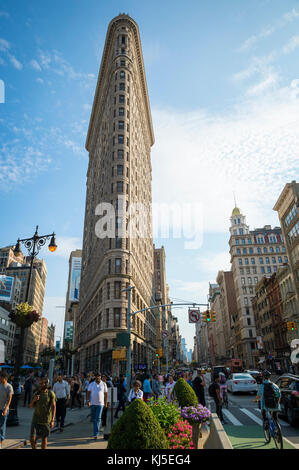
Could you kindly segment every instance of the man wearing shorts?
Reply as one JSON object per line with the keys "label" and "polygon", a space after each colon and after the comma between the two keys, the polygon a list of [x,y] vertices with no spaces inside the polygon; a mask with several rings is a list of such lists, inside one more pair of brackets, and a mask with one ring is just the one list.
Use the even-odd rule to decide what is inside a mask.
{"label": "man wearing shorts", "polygon": [[30,440],[32,449],[36,449],[38,437],[42,439],[41,449],[47,449],[47,440],[50,433],[50,429],[54,427],[56,408],[56,397],[53,391],[49,390],[49,382],[47,378],[42,378],[39,385],[39,390],[35,393],[29,408],[35,408],[32,420],[31,427]]}

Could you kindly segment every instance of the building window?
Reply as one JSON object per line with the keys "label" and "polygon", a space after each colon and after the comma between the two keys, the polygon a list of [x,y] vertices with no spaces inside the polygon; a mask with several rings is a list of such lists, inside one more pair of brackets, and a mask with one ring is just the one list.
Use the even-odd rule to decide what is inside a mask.
{"label": "building window", "polygon": [[245,258],[245,264],[248,265],[249,263],[249,259],[247,258]]}
{"label": "building window", "polygon": [[271,268],[269,265],[267,268],[267,272],[269,273],[273,272],[271,270]]}
{"label": "building window", "polygon": [[252,247],[249,248],[249,253],[252,254],[254,253],[252,252],[254,252]]}
{"label": "building window", "polygon": [[118,159],[123,159],[124,157],[124,151],[122,150],[118,150]]}
{"label": "building window", "polygon": [[270,264],[270,262],[269,257],[266,257],[266,264]]}
{"label": "building window", "polygon": [[117,193],[123,193],[123,183],[122,181],[118,181],[116,185]]}
{"label": "building window", "polygon": [[119,90],[121,91],[125,91],[125,83],[120,83],[119,86]]}
{"label": "building window", "polygon": [[241,243],[244,244],[245,244],[245,239],[241,239]]}
{"label": "building window", "polygon": [[115,283],[114,281],[114,298],[116,299],[120,299],[121,297],[121,283],[120,281],[116,281]]}
{"label": "building window", "polygon": [[[106,328],[110,327],[109,326],[109,309],[106,309]],[[105,346],[104,349],[107,349],[108,347],[108,341],[107,344],[106,348]],[[104,345],[106,340],[107,341],[106,339],[105,341],[104,339]]]}
{"label": "building window", "polygon": [[278,259],[278,263],[282,264],[282,257],[279,256]]}
{"label": "building window", "polygon": [[120,130],[124,130],[124,121],[118,121],[118,129]]}
{"label": "building window", "polygon": [[255,285],[258,284],[258,277],[254,277],[254,283]]}
{"label": "building window", "polygon": [[120,71],[120,79],[125,79],[125,72],[124,71]]}
{"label": "building window", "polygon": [[118,144],[124,144],[124,135],[118,135]]}
{"label": "building window", "polygon": [[259,258],[259,263],[262,264],[263,264],[264,261],[262,257]]}
{"label": "building window", "polygon": [[120,238],[116,238],[115,241],[115,248],[120,249],[122,248],[122,239]]}
{"label": "building window", "polygon": [[124,116],[124,109],[125,108],[121,107],[119,109],[119,116]]}
{"label": "building window", "polygon": [[239,265],[242,265],[242,258],[239,258],[238,261]]}
{"label": "building window", "polygon": [[117,165],[117,176],[123,176],[123,165]]}
{"label": "building window", "polygon": [[110,298],[110,283],[107,283],[107,300],[111,299]]}
{"label": "building window", "polygon": [[263,267],[261,267],[261,273],[264,274],[265,272],[265,268]]}
{"label": "building window", "polygon": [[114,308],[114,327],[120,327],[120,308]]}
{"label": "building window", "polygon": [[124,104],[125,102],[125,96],[123,95],[119,95],[119,102],[120,104]]}
{"label": "building window", "polygon": [[241,284],[244,285],[245,285],[245,279],[243,276],[241,279]]}
{"label": "building window", "polygon": [[126,61],[125,60],[121,60],[120,62],[120,66],[123,67],[125,67],[126,63]]}
{"label": "building window", "polygon": [[253,258],[251,258],[251,264],[255,265],[253,264],[255,264],[255,259]]}
{"label": "building window", "polygon": [[276,263],[276,258],[274,257],[272,257],[272,263]]}
{"label": "building window", "polygon": [[266,251],[268,251],[266,247],[263,247],[263,252],[266,253],[268,252]]}
{"label": "building window", "polygon": [[236,252],[237,254],[241,254],[239,247],[238,249],[237,247]]}
{"label": "building window", "polygon": [[242,252],[243,250],[243,254],[247,254],[247,249],[245,248],[243,248]]}
{"label": "building window", "polygon": [[247,305],[248,305],[248,298],[246,297],[244,297],[244,304]]}
{"label": "building window", "polygon": [[252,242],[251,238],[248,238],[247,242],[248,240],[248,244],[251,244]]}
{"label": "building window", "polygon": [[236,245],[239,245],[239,239],[236,239]]}
{"label": "building window", "polygon": [[116,258],[115,261],[115,273],[121,273],[121,260],[120,258]]}

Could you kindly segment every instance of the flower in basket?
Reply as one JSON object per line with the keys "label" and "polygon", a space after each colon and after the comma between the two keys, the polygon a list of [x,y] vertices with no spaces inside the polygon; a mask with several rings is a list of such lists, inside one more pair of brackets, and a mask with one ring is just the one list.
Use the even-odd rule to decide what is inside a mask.
{"label": "flower in basket", "polygon": [[10,313],[9,316],[12,322],[16,323],[17,326],[21,327],[26,328],[30,326],[35,322],[39,321],[40,317],[40,316],[27,302],[25,303],[21,303],[16,306],[15,311]]}
{"label": "flower in basket", "polygon": [[186,420],[191,424],[195,424],[204,422],[210,419],[211,413],[209,409],[200,404],[196,406],[192,406],[184,407],[180,409],[181,415],[182,418]]}
{"label": "flower in basket", "polygon": [[172,426],[170,431],[167,436],[169,443],[170,449],[195,449],[194,445],[192,441],[192,428],[187,421],[180,419],[177,423]]}

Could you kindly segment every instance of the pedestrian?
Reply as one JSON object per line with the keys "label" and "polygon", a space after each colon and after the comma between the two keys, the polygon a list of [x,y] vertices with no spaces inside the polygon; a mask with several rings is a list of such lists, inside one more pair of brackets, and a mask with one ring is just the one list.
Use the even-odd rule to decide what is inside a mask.
{"label": "pedestrian", "polygon": [[57,380],[54,384],[53,388],[53,392],[55,393],[57,401],[56,404],[56,421],[57,425],[62,433],[64,427],[64,423],[66,415],[66,405],[70,395],[70,388],[68,382],[64,381],[61,374],[58,374]]}
{"label": "pedestrian", "polygon": [[47,449],[47,442],[50,431],[54,426],[56,410],[56,397],[54,392],[49,389],[49,379],[45,377],[40,379],[39,390],[34,395],[29,408],[34,408],[34,412],[31,425],[30,440],[32,449],[37,449],[37,439],[40,438],[42,439],[41,449]]}
{"label": "pedestrian", "polygon": [[[101,421],[102,427],[106,427],[107,421],[107,414],[108,408],[110,404],[111,403],[107,403],[107,407],[104,408],[102,414]],[[102,377],[102,381],[106,384],[107,388],[111,388],[111,383],[108,376],[105,374],[103,374]]]}
{"label": "pedestrian", "polygon": [[14,391],[12,385],[8,383],[8,375],[6,371],[1,371],[0,376],[0,449],[2,448],[2,444],[5,439],[6,431],[6,427],[7,417],[9,413],[9,409]]}
{"label": "pedestrian", "polygon": [[30,372],[29,376],[26,379],[24,383],[24,403],[23,405],[25,408],[28,400],[28,405],[30,405],[32,396],[32,392],[34,379],[34,372]]}
{"label": "pedestrian", "polygon": [[171,374],[168,378],[168,383],[167,383],[165,388],[164,393],[169,403],[170,402],[172,401],[172,397],[173,389],[175,385],[176,382],[174,380],[172,375]]}
{"label": "pedestrian", "polygon": [[143,399],[146,403],[150,397],[150,396],[152,392],[150,382],[150,376],[147,374],[143,383]]}
{"label": "pedestrian", "polygon": [[125,411],[126,399],[126,388],[124,384],[124,377],[120,378],[117,384],[117,394],[118,404],[117,408],[115,412],[114,418],[117,419],[119,411]]}
{"label": "pedestrian", "polygon": [[91,418],[93,422],[93,438],[96,440],[98,436],[100,428],[101,420],[102,413],[104,408],[107,408],[108,404],[107,405],[108,393],[107,386],[101,379],[101,374],[98,373],[95,378],[95,381],[91,382],[88,387],[87,394],[87,403],[91,408]]}
{"label": "pedestrian", "polygon": [[205,397],[205,392],[204,388],[206,385],[205,379],[202,374],[200,369],[197,370],[197,375],[193,381],[192,384],[194,390],[199,402],[202,406],[206,406]]}
{"label": "pedestrian", "polygon": [[213,378],[213,382],[210,385],[208,391],[209,391],[209,395],[213,398],[216,406],[216,413],[222,424],[226,424],[223,416],[222,409],[222,404],[223,402],[220,393],[220,375],[219,373],[215,373]]}
{"label": "pedestrian", "polygon": [[82,406],[79,394],[80,390],[80,384],[78,381],[77,377],[74,377],[73,375],[71,382],[71,392],[70,390],[71,398],[71,409],[73,409],[76,399],[79,404],[79,409]]}
{"label": "pedestrian", "polygon": [[161,382],[159,381],[159,377],[156,373],[156,375],[154,375],[152,383],[152,391],[155,399],[158,399],[161,393]]}
{"label": "pedestrian", "polygon": [[188,384],[192,387],[192,379],[193,375],[192,372],[189,372],[187,375],[187,377],[185,379]]}
{"label": "pedestrian", "polygon": [[130,391],[128,398],[129,403],[131,403],[136,399],[143,399],[143,392],[141,389],[141,382],[137,380],[134,382],[133,383],[133,387]]}

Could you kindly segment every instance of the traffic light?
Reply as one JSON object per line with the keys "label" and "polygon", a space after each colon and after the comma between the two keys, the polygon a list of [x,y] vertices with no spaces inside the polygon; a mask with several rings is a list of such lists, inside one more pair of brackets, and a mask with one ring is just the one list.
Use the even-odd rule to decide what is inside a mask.
{"label": "traffic light", "polygon": [[287,327],[288,331],[296,331],[296,322],[292,321],[291,322],[287,322]]}
{"label": "traffic light", "polygon": [[210,313],[211,317],[211,322],[215,322],[216,320],[216,312],[215,311],[211,311]]}
{"label": "traffic light", "polygon": [[162,356],[162,349],[157,349],[156,348],[155,353],[156,358],[161,358]]}
{"label": "traffic light", "polygon": [[208,310],[204,312],[203,313],[203,322],[209,323],[211,320],[211,314],[209,310]]}

